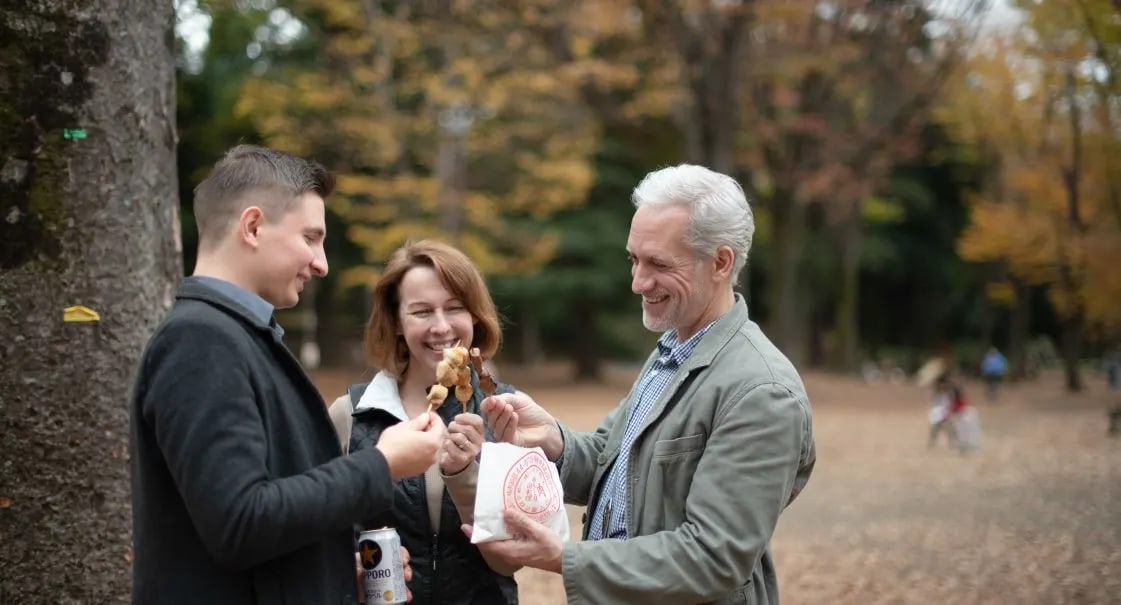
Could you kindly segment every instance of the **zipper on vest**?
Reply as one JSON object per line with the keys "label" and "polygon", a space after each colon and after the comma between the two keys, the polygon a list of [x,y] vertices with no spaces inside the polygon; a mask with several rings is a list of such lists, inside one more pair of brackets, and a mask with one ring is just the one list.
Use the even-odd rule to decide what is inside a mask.
{"label": "zipper on vest", "polygon": [[431,543],[431,567],[434,573],[437,569],[438,544],[439,542],[438,533],[433,533]]}
{"label": "zipper on vest", "polygon": [[431,546],[431,561],[432,577],[430,585],[429,598],[429,603],[439,603],[440,601],[437,596],[439,588],[439,584],[437,572],[437,564],[439,544],[439,533],[432,533]]}

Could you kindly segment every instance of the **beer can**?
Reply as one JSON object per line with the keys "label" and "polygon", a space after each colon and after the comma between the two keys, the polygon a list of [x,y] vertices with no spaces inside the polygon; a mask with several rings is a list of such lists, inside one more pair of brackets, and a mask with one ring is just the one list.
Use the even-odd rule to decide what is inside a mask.
{"label": "beer can", "polygon": [[401,556],[401,540],[395,529],[387,527],[361,532],[359,536],[358,550],[362,567],[365,601],[367,605],[385,605],[405,603],[407,595],[403,564]]}

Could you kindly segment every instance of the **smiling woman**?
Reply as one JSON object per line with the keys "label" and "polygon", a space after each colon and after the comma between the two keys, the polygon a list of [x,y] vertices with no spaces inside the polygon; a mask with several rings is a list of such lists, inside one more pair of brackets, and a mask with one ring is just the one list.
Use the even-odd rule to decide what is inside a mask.
{"label": "smiling woman", "polygon": [[[473,521],[478,462],[483,442],[495,440],[479,412],[484,394],[480,375],[467,360],[468,349],[478,352],[479,360],[493,357],[500,343],[500,331],[495,308],[481,274],[461,251],[440,242],[427,240],[405,245],[393,254],[375,286],[372,311],[365,334],[368,362],[379,371],[369,384],[355,385],[329,407],[344,450],[352,453],[376,446],[380,434],[390,426],[425,413],[431,404],[448,425],[448,437],[437,461],[423,477],[397,481],[394,514],[363,521],[364,528],[394,526],[413,557],[415,574],[409,586],[418,602],[475,604],[516,603],[517,594],[512,567],[484,558],[458,528]],[[497,392],[513,391],[509,385],[497,385]]]}

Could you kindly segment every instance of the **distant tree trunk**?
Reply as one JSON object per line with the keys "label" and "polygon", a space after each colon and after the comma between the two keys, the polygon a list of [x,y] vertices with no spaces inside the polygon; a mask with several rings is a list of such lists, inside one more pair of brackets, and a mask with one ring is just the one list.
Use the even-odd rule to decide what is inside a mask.
{"label": "distant tree trunk", "polygon": [[836,349],[834,353],[834,365],[839,369],[845,371],[855,371],[859,365],[859,299],[860,287],[859,276],[863,229],[862,202],[857,198],[851,202],[850,208],[842,225],[841,276],[840,298],[836,311],[835,322]]}
{"label": "distant tree trunk", "polygon": [[1012,380],[1020,380],[1028,376],[1027,359],[1027,345],[1029,337],[1031,312],[1031,287],[1017,280],[1013,280],[1015,291],[1015,305],[1012,311],[1009,346],[1010,376]]}
{"label": "distant tree trunk", "polygon": [[[334,273],[330,273],[326,278],[309,281],[307,285],[316,284],[316,294],[313,304],[316,316],[314,324],[317,344],[319,343],[320,367],[335,367],[342,366],[348,369],[356,369],[350,364],[354,361],[348,353],[352,350],[351,344],[362,338],[366,316],[360,317],[356,323],[351,315],[341,316],[338,311],[343,307],[337,292],[337,280],[333,278]],[[345,317],[346,321],[342,321],[341,317]],[[302,301],[306,304],[311,301]]]}
{"label": "distant tree trunk", "polygon": [[772,260],[769,281],[770,312],[771,316],[769,330],[772,340],[796,365],[804,359],[803,327],[805,322],[805,307],[800,299],[801,255],[804,248],[805,224],[804,207],[794,199],[792,193],[783,189],[776,189],[772,198],[773,237],[771,242]]}
{"label": "distant tree trunk", "polygon": [[575,312],[576,324],[573,328],[579,331],[580,335],[573,353],[573,358],[575,365],[576,379],[586,381],[599,381],[602,377],[601,367],[602,359],[600,341],[597,324],[597,307],[593,302],[586,299],[575,300]]}
{"label": "distant tree trunk", "polygon": [[[1068,260],[1062,259],[1060,269],[1060,282],[1070,297],[1070,308],[1063,323],[1062,338],[1062,348],[1065,365],[1067,390],[1071,392],[1081,391],[1082,383],[1079,365],[1081,353],[1083,325],[1085,314],[1080,297],[1081,284]],[[1080,103],[1077,99],[1078,91],[1077,81],[1072,67],[1068,66],[1066,73],[1066,90],[1069,109],[1068,113],[1072,139],[1070,165],[1062,170],[1068,201],[1068,224],[1071,236],[1075,238],[1080,237],[1085,231],[1080,212],[1081,198],[1080,181],[1082,172],[1081,121]]]}
{"label": "distant tree trunk", "polygon": [[[978,354],[983,355],[988,346],[995,346],[994,337],[996,330],[998,307],[991,301],[986,299],[981,312],[980,322],[980,341],[983,345],[983,349]],[[980,358],[969,359],[971,371],[979,371]]]}
{"label": "distant tree trunk", "polygon": [[532,301],[522,302],[521,308],[519,326],[521,357],[522,363],[531,366],[541,363],[544,357],[544,353],[541,341],[541,329],[539,317]]}
{"label": "distant tree trunk", "polygon": [[1083,387],[1080,368],[1081,348],[1082,343],[1083,319],[1080,315],[1064,320],[1062,326],[1061,344],[1064,363],[1066,389],[1070,392],[1079,392]]}
{"label": "distant tree trunk", "polygon": [[807,316],[811,319],[808,323],[810,330],[805,336],[807,355],[807,360],[810,366],[819,367],[827,363],[827,351],[826,338],[832,319],[827,312],[815,309]]}
{"label": "distant tree trunk", "polygon": [[684,67],[690,101],[676,117],[685,140],[686,160],[732,176],[734,169],[735,136],[743,103],[738,86],[742,81],[743,66],[748,57],[749,28],[752,18],[752,2],[733,10],[712,7],[688,16],[687,11],[671,3],[662,3],[652,13],[662,12],[668,20],[668,31]]}
{"label": "distant tree trunk", "polygon": [[[116,603],[129,601],[131,516],[128,458],[128,397],[141,348],[170,305],[181,272],[175,160],[173,26],[173,4],[120,0],[0,0],[0,217],[0,396],[0,424],[4,430],[0,455],[0,603]],[[64,323],[63,309],[81,304],[101,314],[99,322]]]}

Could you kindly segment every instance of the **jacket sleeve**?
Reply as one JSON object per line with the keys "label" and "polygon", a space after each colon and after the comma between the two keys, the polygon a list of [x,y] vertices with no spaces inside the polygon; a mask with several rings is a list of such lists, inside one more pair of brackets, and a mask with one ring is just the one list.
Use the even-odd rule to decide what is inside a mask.
{"label": "jacket sleeve", "polygon": [[183,322],[171,325],[153,338],[144,370],[146,377],[140,403],[143,420],[154,435],[172,478],[201,539],[216,561],[231,568],[244,569],[325,538],[328,533],[352,528],[352,522],[388,511],[392,504],[392,482],[386,458],[374,447],[332,460],[295,476],[271,476],[267,467],[269,437],[258,410],[258,395],[246,359],[255,353],[237,336],[205,322]]}
{"label": "jacket sleeve", "polygon": [[739,392],[717,417],[694,476],[685,502],[685,522],[679,527],[625,540],[605,540],[565,544],[562,565],[563,580],[569,603],[617,604],[647,602],[700,603],[716,600],[741,586],[747,580],[767,548],[781,512],[804,483],[802,475],[813,455],[808,403],[781,385],[765,384]]}
{"label": "jacket sleeve", "polygon": [[590,433],[574,431],[563,423],[557,422],[562,434],[563,442],[562,456],[559,460],[559,474],[563,488],[566,502],[572,504],[587,505],[591,499],[592,480],[600,463],[599,459],[606,446],[613,427],[627,407],[625,400],[609,414],[595,431]]}

